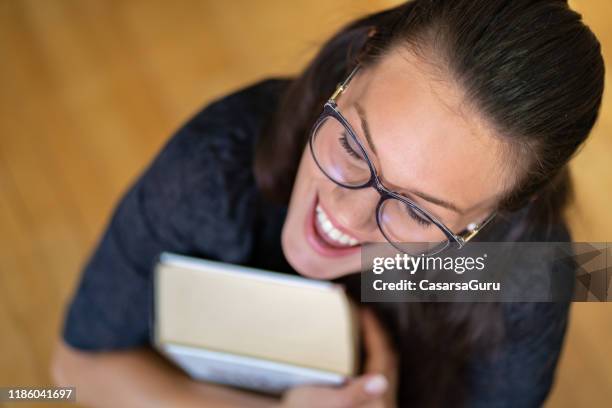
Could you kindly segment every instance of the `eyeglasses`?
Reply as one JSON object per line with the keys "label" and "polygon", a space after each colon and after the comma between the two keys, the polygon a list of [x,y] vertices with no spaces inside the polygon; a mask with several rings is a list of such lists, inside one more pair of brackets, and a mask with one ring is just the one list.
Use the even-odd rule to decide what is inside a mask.
{"label": "eyeglasses", "polygon": [[374,188],[381,196],[376,208],[376,220],[379,228],[386,240],[400,251],[412,255],[434,255],[453,245],[457,248],[461,248],[495,217],[495,213],[490,214],[481,224],[471,223],[460,234],[455,234],[434,216],[407,197],[384,186],[372,161],[369,157],[364,146],[348,121],[339,110],[336,101],[347,88],[351,80],[359,70],[361,65],[357,65],[346,79],[342,82],[324,105],[323,111],[312,128],[309,140],[310,151],[318,167],[335,184],[348,189]]}

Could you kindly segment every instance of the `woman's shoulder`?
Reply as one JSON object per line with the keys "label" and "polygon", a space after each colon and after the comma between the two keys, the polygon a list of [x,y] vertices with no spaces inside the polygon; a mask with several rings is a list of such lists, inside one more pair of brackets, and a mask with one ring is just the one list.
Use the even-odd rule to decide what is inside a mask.
{"label": "woman's shoulder", "polygon": [[184,251],[219,258],[224,261],[241,261],[250,247],[249,230],[253,220],[257,189],[252,169],[254,151],[258,135],[266,119],[273,113],[281,93],[288,81],[281,78],[268,78],[248,85],[214,100],[203,107],[189,119],[168,139],[137,182],[142,198],[142,211],[146,214],[152,229],[158,229],[166,242]]}
{"label": "woman's shoulder", "polygon": [[272,114],[285,87],[290,83],[291,79],[284,77],[267,77],[242,86],[219,97],[214,98],[208,103],[204,105],[189,119],[184,123],[183,127],[190,127],[203,122],[211,122],[217,124],[222,124],[229,127],[246,127],[254,131]]}
{"label": "woman's shoulder", "polygon": [[151,162],[149,166],[159,172],[183,170],[181,180],[192,175],[199,170],[211,171],[214,167],[220,170],[234,168],[238,168],[245,172],[250,170],[249,166],[245,166],[252,158],[257,137],[263,124],[273,113],[285,83],[283,79],[270,78],[253,83],[220,97],[216,98],[204,105],[187,119],[164,143]]}
{"label": "woman's shoulder", "polygon": [[[285,78],[266,78],[246,85],[224,95],[213,99],[199,108],[195,113],[191,115],[165,143],[158,155],[162,155],[168,151],[191,157],[197,158],[197,152],[209,149],[218,152],[218,149],[239,147],[250,148],[254,145],[262,125],[273,113],[283,90],[290,80]],[[249,149],[242,149],[240,153],[247,153]]]}

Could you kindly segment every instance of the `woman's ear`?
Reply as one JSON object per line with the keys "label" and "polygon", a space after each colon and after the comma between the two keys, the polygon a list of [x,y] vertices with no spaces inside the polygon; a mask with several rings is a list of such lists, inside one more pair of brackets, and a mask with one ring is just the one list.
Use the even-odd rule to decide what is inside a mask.
{"label": "woman's ear", "polygon": [[371,44],[371,38],[375,36],[378,31],[376,27],[375,26],[371,26],[368,30],[366,36],[367,34],[367,37],[357,57],[357,63],[362,63],[363,60],[365,55],[367,55],[370,50]]}

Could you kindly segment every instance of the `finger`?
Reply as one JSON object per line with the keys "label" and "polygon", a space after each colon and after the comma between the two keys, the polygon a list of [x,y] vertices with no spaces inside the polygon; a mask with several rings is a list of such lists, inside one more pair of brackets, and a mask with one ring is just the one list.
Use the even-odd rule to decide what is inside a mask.
{"label": "finger", "polygon": [[337,390],[332,390],[328,395],[330,406],[341,408],[355,407],[381,398],[389,386],[387,379],[382,374],[368,374],[350,380],[347,385]]}
{"label": "finger", "polygon": [[362,309],[361,317],[365,348],[368,357],[364,368],[366,372],[387,372],[390,368],[394,366],[396,362],[396,357],[391,342],[384,329],[372,311],[366,308]]}

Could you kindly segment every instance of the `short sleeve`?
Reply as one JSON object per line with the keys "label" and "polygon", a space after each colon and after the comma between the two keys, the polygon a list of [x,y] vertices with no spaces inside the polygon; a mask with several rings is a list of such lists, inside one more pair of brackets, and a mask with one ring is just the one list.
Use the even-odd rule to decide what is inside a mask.
{"label": "short sleeve", "polygon": [[83,268],[75,293],[68,305],[63,328],[63,336],[66,342],[76,348],[87,350],[121,349],[145,345],[150,341],[152,294],[152,269],[158,256],[163,250],[229,262],[241,263],[248,255],[252,242],[250,223],[252,222],[254,186],[251,168],[254,130],[239,117],[247,117],[240,102],[245,96],[237,93],[211,104],[193,117],[169,139],[150,164],[125,192],[115,207],[106,228]]}
{"label": "short sleeve", "polygon": [[507,337],[493,356],[478,356],[471,364],[469,369],[470,387],[468,407],[506,408],[515,407],[541,407],[549,393],[554,380],[555,371],[562,347],[568,321],[569,302],[543,303],[508,303],[503,305],[507,322]]}

